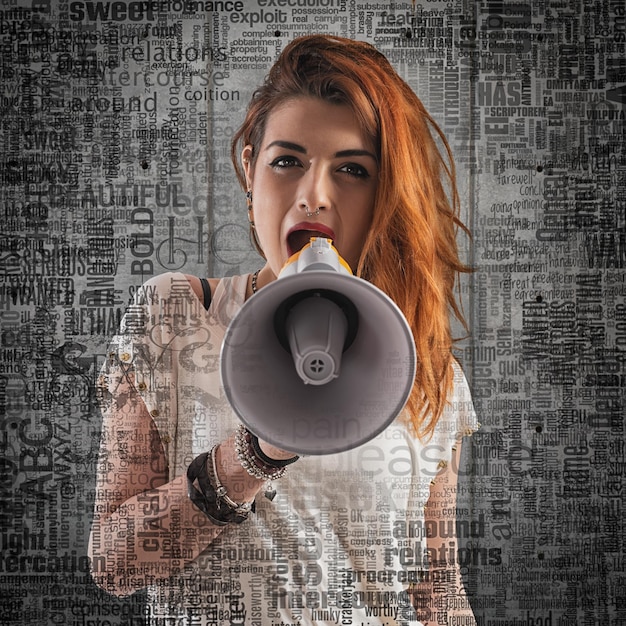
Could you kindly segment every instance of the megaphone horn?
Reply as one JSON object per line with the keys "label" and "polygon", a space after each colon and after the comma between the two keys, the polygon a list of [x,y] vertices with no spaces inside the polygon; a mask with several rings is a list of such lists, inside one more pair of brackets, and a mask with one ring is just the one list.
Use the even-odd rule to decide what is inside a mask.
{"label": "megaphone horn", "polygon": [[352,449],[374,438],[396,418],[408,400],[415,377],[416,353],[411,330],[401,311],[389,297],[370,283],[354,276],[328,239],[312,237],[310,243],[292,257],[275,280],[246,301],[229,325],[222,346],[220,365],[223,387],[233,409],[244,424],[260,438],[278,447],[298,454],[323,455]]}

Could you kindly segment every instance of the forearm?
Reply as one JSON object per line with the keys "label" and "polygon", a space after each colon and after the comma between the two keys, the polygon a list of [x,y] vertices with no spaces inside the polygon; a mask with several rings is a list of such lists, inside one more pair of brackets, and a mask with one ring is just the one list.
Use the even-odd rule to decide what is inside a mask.
{"label": "forearm", "polygon": [[[213,523],[189,498],[187,476],[180,476],[169,482],[127,498],[112,511],[107,510],[106,501],[101,493],[100,499],[102,512],[95,515],[90,542],[90,552],[94,580],[103,588],[116,595],[126,595],[156,582],[178,574],[214,541],[224,527]],[[239,502],[252,501],[265,481],[251,477],[243,468],[236,455],[233,437],[219,445],[216,456],[219,476],[231,497]]]}
{"label": "forearm", "polygon": [[192,504],[187,495],[186,477],[179,477],[156,489],[144,492],[128,499],[112,513],[95,517],[90,538],[90,554],[92,561],[92,575],[97,584],[111,593],[118,595],[126,595],[157,581],[166,579],[182,570],[189,561],[194,559],[219,533],[220,529],[210,524],[209,520]]}

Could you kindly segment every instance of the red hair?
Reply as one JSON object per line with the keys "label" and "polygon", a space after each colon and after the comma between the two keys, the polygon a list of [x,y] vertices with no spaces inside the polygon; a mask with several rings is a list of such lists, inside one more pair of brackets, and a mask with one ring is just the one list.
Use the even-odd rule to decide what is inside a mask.
{"label": "red hair", "polygon": [[240,149],[251,144],[253,161],[262,142],[268,117],[274,108],[288,100],[304,96],[318,97],[329,102],[348,105],[352,108],[364,133],[373,139],[379,162],[379,177],[373,220],[356,272],[390,296],[402,310],[412,329],[417,349],[417,376],[407,407],[415,432],[422,438],[430,435],[443,411],[453,383],[450,311],[467,327],[453,293],[458,273],[471,271],[459,260],[456,237],[459,227],[468,232],[459,219],[459,200],[452,154],[444,135],[413,91],[399,76],[385,57],[370,44],[332,36],[311,35],[295,39],[283,51],[260,88],[253,95],[244,122],[233,138],[231,156],[240,182],[245,190],[245,177],[239,162]]}

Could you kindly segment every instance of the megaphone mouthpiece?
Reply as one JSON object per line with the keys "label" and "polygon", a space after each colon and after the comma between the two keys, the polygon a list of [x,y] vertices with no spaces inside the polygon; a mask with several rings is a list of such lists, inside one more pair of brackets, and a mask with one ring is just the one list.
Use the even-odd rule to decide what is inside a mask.
{"label": "megaphone mouthpiece", "polygon": [[352,276],[352,271],[347,263],[338,253],[331,239],[320,237],[311,237],[310,242],[299,251],[290,257],[281,270],[279,277],[284,277],[298,273],[308,271],[333,271]]}
{"label": "megaphone mouthpiece", "polygon": [[324,385],[339,376],[340,364],[348,329],[348,321],[340,307],[331,300],[319,295],[301,300],[288,312],[286,322],[286,332],[292,357],[298,374],[305,384]]}

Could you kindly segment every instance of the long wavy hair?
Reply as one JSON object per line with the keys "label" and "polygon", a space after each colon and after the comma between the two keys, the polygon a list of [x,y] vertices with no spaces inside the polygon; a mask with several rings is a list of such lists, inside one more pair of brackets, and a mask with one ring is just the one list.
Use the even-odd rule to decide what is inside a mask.
{"label": "long wavy hair", "polygon": [[420,438],[430,437],[442,413],[453,385],[451,312],[467,327],[454,293],[458,273],[471,271],[459,258],[456,240],[458,229],[468,232],[459,219],[459,201],[454,164],[450,148],[442,132],[413,91],[399,76],[384,56],[369,44],[333,36],[310,35],[295,39],[285,47],[260,88],[253,94],[244,122],[233,138],[231,155],[239,181],[245,190],[245,176],[239,161],[242,147],[251,144],[253,165],[263,139],[268,116],[279,105],[296,97],[311,96],[352,108],[364,133],[373,139],[379,162],[379,178],[372,224],[355,274],[372,283],[391,297],[403,312],[412,329],[417,351],[417,375],[407,406],[411,424]]}

